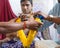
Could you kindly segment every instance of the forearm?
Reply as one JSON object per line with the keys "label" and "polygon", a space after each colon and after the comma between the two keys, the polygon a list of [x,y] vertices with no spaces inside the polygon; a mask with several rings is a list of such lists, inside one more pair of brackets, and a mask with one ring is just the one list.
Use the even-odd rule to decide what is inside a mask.
{"label": "forearm", "polygon": [[53,17],[44,13],[40,11],[39,11],[35,13],[35,15],[39,15],[43,16],[45,20],[55,22],[53,23],[60,24],[60,17],[56,16],[53,16]]}
{"label": "forearm", "polygon": [[14,23],[4,22],[0,22],[0,33],[5,32],[14,32],[18,30],[23,28],[23,24],[25,24],[23,22],[19,23]]}
{"label": "forearm", "polygon": [[60,24],[60,17],[54,16],[50,17],[52,16],[47,16],[45,19],[49,21],[51,21],[57,24]]}
{"label": "forearm", "polygon": [[38,28],[38,26],[40,26],[44,23],[37,22],[33,20],[31,21],[22,22],[18,23],[14,22],[15,23],[4,22],[0,22],[0,33],[9,32],[16,32],[18,30],[26,28],[30,29],[34,29],[34,30]]}

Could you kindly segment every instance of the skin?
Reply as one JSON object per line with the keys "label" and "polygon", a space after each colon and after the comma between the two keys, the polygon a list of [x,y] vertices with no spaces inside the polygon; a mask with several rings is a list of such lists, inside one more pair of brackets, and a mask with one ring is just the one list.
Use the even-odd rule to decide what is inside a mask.
{"label": "skin", "polygon": [[[12,39],[17,36],[17,33],[16,32],[17,30],[19,30],[19,29],[23,29],[23,21],[20,23],[18,24],[18,23],[15,23],[15,21],[16,19],[10,20],[9,22],[6,22],[6,23],[3,22],[3,23],[0,24],[0,26],[3,28],[0,28],[0,29],[2,29],[2,31],[0,30],[0,33],[5,32],[6,33],[6,38],[2,40],[0,40],[0,42],[6,42]],[[24,30],[24,32],[28,32],[29,31],[29,29],[37,29],[38,27],[39,26],[43,24],[35,21],[33,17],[28,18],[26,17],[25,19],[23,18],[24,20],[26,20],[26,18],[27,18],[26,25],[27,25],[27,27],[26,30]],[[29,1],[25,1],[21,3],[21,8],[22,8],[22,14],[26,15],[25,14],[30,14],[32,10],[32,8],[33,7],[32,4]],[[21,16],[22,16],[22,15]],[[4,26],[3,26],[4,25]],[[12,33],[11,33],[12,32]]]}
{"label": "skin", "polygon": [[31,2],[27,0],[21,3],[21,5],[22,13],[27,14],[29,14],[32,10],[33,5],[30,3]]}
{"label": "skin", "polygon": [[[29,15],[32,11],[33,5],[29,2],[31,1],[26,0],[22,2],[21,1],[21,5],[22,13],[20,19],[21,17],[22,21],[30,20],[34,20],[33,16],[28,17],[30,18],[26,17],[29,16]],[[29,31],[29,29],[27,27],[25,30],[24,28],[24,32],[26,35],[26,37]],[[25,17],[24,18],[24,16],[25,16]],[[36,26],[36,28],[37,28],[37,27]]]}
{"label": "skin", "polygon": [[[51,17],[49,16],[51,15],[48,15],[40,11],[35,12],[35,15],[42,15],[43,16],[45,20],[51,21],[57,24],[60,24],[60,17],[55,16]],[[50,20],[51,19],[53,20]]]}

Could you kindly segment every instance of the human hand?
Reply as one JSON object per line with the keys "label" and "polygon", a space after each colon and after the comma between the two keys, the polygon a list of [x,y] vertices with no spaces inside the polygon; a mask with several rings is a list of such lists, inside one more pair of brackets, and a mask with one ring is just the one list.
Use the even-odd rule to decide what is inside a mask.
{"label": "human hand", "polygon": [[40,16],[43,16],[44,19],[47,18],[48,15],[40,11],[36,11],[38,12],[34,12],[34,16],[38,16],[36,15]]}
{"label": "human hand", "polygon": [[27,28],[35,30],[39,28],[40,27],[42,26],[40,25],[44,24],[42,22],[38,22],[34,20],[30,21],[26,21]]}
{"label": "human hand", "polygon": [[7,42],[15,38],[17,38],[17,32],[10,32],[12,33],[7,33],[5,34],[6,36],[4,39],[0,40],[0,44],[1,43]]}
{"label": "human hand", "polygon": [[10,38],[7,37],[5,38],[1,40],[0,39],[0,44],[2,44],[2,43],[10,41]]}
{"label": "human hand", "polygon": [[15,19],[12,19],[8,22],[11,23],[16,22],[17,18],[13,18]]}
{"label": "human hand", "polygon": [[[22,19],[26,18],[25,19],[27,18],[27,20],[23,20],[27,22],[28,23],[26,23],[28,28],[31,29],[36,29],[42,25],[44,23],[35,21],[34,16],[33,18],[33,13],[32,15],[28,14],[29,15],[25,14],[21,14],[23,15],[19,17]],[[27,17],[24,17],[25,16]]]}
{"label": "human hand", "polygon": [[19,16],[21,19],[21,21],[25,21],[34,19],[33,16],[34,15],[28,14],[20,14],[20,16]]}

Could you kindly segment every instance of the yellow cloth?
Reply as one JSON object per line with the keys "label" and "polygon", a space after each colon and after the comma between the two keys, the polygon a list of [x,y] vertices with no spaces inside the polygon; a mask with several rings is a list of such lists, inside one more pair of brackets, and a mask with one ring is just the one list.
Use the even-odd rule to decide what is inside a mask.
{"label": "yellow cloth", "polygon": [[[22,30],[18,30],[17,33],[18,36],[24,47],[26,47],[30,46],[30,45],[32,42],[37,32],[36,30],[30,30],[28,36],[26,37],[24,33],[23,28]],[[21,22],[21,19],[19,18],[15,21],[19,23]],[[40,22],[42,21],[38,18],[35,18],[36,21]]]}

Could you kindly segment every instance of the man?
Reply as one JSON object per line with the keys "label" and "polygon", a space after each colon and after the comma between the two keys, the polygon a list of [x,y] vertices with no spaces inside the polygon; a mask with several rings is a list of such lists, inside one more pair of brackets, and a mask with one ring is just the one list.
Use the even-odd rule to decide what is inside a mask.
{"label": "man", "polygon": [[[32,7],[33,7],[32,0],[21,0],[20,4],[21,3],[22,14],[26,14],[28,15],[32,13]],[[7,47],[13,47],[13,48],[16,48],[17,47],[18,48],[19,47],[19,48],[22,48],[20,41],[18,40],[17,41],[11,41],[11,42],[4,43],[2,44],[2,47],[6,48],[6,45]],[[33,21],[34,20],[33,15],[32,18],[28,18],[28,20],[27,21],[29,21],[31,23],[33,22],[34,23],[35,21]],[[33,27],[33,29],[35,29],[35,27],[37,27],[38,28],[39,25],[38,25],[39,23],[36,22],[37,23],[36,25],[38,26],[33,27],[35,25],[31,26],[31,29]],[[24,32],[28,32],[29,31],[29,28],[25,29]],[[21,22],[26,21],[23,19],[23,21]],[[20,15],[20,17],[22,16]],[[32,46],[31,48],[33,48]],[[10,29],[8,28],[8,29]],[[31,22],[30,21],[31,21]],[[42,24],[42,23],[41,23]],[[31,24],[32,25],[32,24]],[[12,43],[11,43],[12,42]],[[13,45],[13,46],[12,46]]]}
{"label": "man", "polygon": [[[58,4],[57,2],[51,11],[50,9],[49,15],[57,16],[60,17],[60,0],[56,0],[58,1]],[[54,34],[52,38],[52,40],[54,40],[55,41],[60,39],[60,33],[57,32],[57,29],[56,31],[51,34],[55,33]],[[56,25],[55,22],[53,27],[56,29],[57,23]],[[55,38],[54,39],[54,37],[55,37]],[[58,41],[58,43],[59,43],[59,42]]]}
{"label": "man", "polygon": [[36,14],[41,15],[45,18],[43,19],[44,25],[43,24],[42,28],[40,28],[41,30],[39,31],[43,31],[44,30],[49,26],[54,23],[55,23],[55,27],[57,31],[58,35],[59,33],[59,38],[53,41],[56,41],[59,45],[60,43],[60,0],[58,0],[58,2],[54,8],[49,12],[49,15],[47,15],[43,13],[40,11],[39,11],[34,14],[38,15]]}

